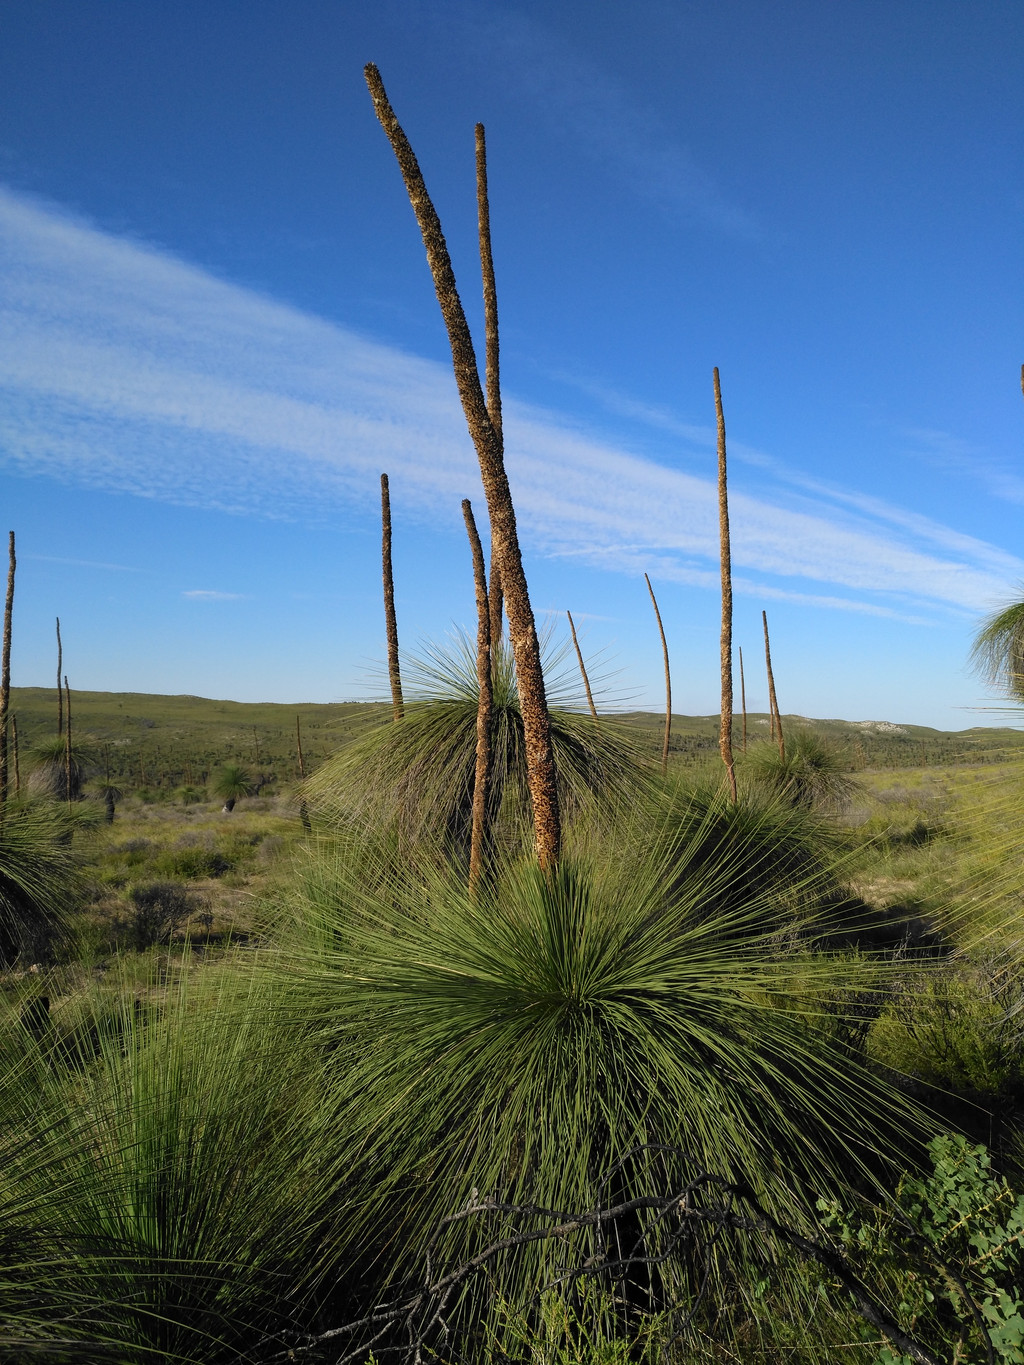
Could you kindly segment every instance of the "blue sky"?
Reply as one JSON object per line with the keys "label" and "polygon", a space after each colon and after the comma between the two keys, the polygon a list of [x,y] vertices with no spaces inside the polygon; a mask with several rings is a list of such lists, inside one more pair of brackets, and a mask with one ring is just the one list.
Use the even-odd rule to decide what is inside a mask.
{"label": "blue sky", "polygon": [[716,711],[718,599],[712,366],[721,369],[730,450],[737,644],[744,646],[750,709],[765,709],[759,613],[767,608],[783,711],[962,728],[996,718],[965,660],[979,616],[1013,597],[1024,577],[1021,363],[1024,292],[1024,12],[1016,2],[662,3],[328,3],[324,0],[5,0],[0,42],[0,489],[19,549],[13,682],[48,685],[54,672],[53,617],[60,614],[71,686],[284,701],[347,699],[380,694],[379,472],[391,475],[399,635],[409,651],[473,619],[472,581],[459,501],[485,507],[417,228],[361,75],[365,61],[377,62],[441,214],[472,325],[480,327],[472,125],[486,123],[502,343],[507,459],[535,609],[560,634],[568,607],[620,700],[660,706],[661,653],[642,574],[653,578],[669,635],[676,711]]}

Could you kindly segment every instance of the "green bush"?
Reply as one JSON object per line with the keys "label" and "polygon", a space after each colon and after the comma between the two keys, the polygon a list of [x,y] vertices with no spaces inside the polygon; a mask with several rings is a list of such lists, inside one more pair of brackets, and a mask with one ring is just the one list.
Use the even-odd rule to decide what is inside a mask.
{"label": "green bush", "polygon": [[[936,1137],[930,1144],[932,1174],[905,1176],[889,1205],[849,1209],[832,1200],[819,1202],[825,1227],[833,1232],[849,1259],[883,1303],[891,1304],[899,1327],[941,1358],[974,1365],[993,1360],[1017,1365],[1024,1360],[1024,1198],[993,1172],[989,1155],[983,1145],[972,1146],[962,1135]],[[861,1335],[877,1342],[876,1365],[914,1365],[914,1361],[866,1327]]]}

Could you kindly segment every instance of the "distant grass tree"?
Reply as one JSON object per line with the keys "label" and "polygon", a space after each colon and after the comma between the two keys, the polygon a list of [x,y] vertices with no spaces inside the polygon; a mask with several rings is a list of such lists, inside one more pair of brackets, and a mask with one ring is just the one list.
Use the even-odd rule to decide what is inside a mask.
{"label": "distant grass tree", "polygon": [[1008,696],[1018,701],[1024,701],[1024,601],[1011,604],[983,620],[973,645],[970,661],[989,684],[1000,689]]}
{"label": "distant grass tree", "polygon": [[752,746],[742,762],[743,771],[748,780],[796,806],[837,814],[845,809],[860,788],[858,782],[851,774],[842,754],[808,729],[791,734],[783,756],[771,741],[762,741]]}
{"label": "distant grass tree", "polygon": [[237,801],[253,793],[253,783],[250,773],[243,766],[235,764],[226,764],[215,777],[211,787],[215,796],[223,801],[223,813],[231,813]]}
{"label": "distant grass tree", "polygon": [[65,802],[73,802],[81,799],[84,782],[94,767],[95,757],[92,745],[76,740],[69,743],[67,733],[40,742],[32,748],[32,766],[28,785],[31,792]]}

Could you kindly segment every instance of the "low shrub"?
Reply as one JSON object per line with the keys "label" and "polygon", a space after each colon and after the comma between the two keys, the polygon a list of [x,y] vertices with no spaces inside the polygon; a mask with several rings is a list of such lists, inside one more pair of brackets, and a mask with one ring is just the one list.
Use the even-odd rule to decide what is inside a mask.
{"label": "low shrub", "polygon": [[166,881],[158,881],[133,888],[130,895],[134,910],[127,924],[128,934],[133,947],[140,951],[168,943],[175,930],[203,908],[205,902],[192,891],[178,883]]}

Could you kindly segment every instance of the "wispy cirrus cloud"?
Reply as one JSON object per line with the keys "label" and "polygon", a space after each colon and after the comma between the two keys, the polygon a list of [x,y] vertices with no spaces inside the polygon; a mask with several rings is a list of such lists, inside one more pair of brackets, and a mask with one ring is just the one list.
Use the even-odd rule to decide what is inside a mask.
{"label": "wispy cirrus cloud", "polygon": [[[166,253],[107,234],[18,194],[0,188],[0,398],[0,461],[11,470],[183,504],[259,516],[310,519],[372,511],[380,468],[388,468],[394,492],[425,518],[479,492],[479,475],[449,372],[443,367],[221,280]],[[773,476],[801,485],[799,506],[735,491],[731,501],[736,590],[842,610],[915,620],[988,608],[1024,570],[1024,562],[976,539],[871,498],[789,474],[778,465]],[[508,464],[524,535],[533,553],[574,556],[593,565],[634,575],[645,569],[680,582],[717,586],[717,506],[714,482],[637,455],[561,416],[509,397],[504,405]],[[771,458],[733,441],[735,455],[770,466]],[[688,439],[701,446],[712,437],[702,428],[688,428]]]}
{"label": "wispy cirrus cloud", "polygon": [[202,601],[236,601],[244,599],[244,595],[237,593],[205,589],[182,590],[181,596],[187,599]]}

